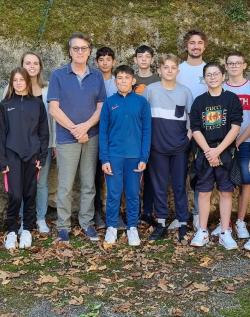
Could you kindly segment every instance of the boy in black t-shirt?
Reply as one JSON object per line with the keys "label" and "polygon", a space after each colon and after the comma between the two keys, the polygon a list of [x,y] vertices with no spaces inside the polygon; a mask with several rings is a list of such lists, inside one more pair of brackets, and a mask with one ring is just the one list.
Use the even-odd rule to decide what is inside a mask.
{"label": "boy in black t-shirt", "polygon": [[230,218],[232,206],[232,194],[234,186],[230,179],[230,171],[232,160],[232,154],[235,149],[234,142],[240,130],[240,126],[242,121],[242,108],[239,99],[234,93],[223,90],[222,85],[224,78],[224,68],[219,64],[215,62],[210,62],[204,66],[203,73],[204,78],[208,87],[208,92],[201,95],[196,98],[192,106],[190,115],[191,127],[195,141],[198,145],[198,150],[196,154],[195,167],[197,175],[197,179],[196,188],[199,192],[200,227],[191,242],[191,246],[204,246],[209,240],[207,228],[207,224],[210,208],[210,198],[215,182],[219,192],[220,200],[221,234],[218,242],[228,250],[237,248],[237,245],[231,234],[229,227]]}
{"label": "boy in black t-shirt", "polygon": [[[135,75],[136,83],[134,90],[136,93],[142,95],[146,87],[150,84],[161,80],[158,73],[152,73],[151,68],[152,63],[153,65],[154,59],[154,49],[146,45],[140,45],[135,51],[134,62],[138,67],[138,73]],[[153,189],[150,178],[148,169],[146,169],[143,174],[144,183],[143,190],[143,211],[141,215],[141,221],[147,224],[151,225],[155,224],[153,217]]]}

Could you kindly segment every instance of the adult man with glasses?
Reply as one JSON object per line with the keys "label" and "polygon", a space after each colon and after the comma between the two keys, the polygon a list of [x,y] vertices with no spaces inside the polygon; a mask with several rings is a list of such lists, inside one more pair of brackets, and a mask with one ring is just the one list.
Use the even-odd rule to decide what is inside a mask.
{"label": "adult man with glasses", "polygon": [[69,240],[71,210],[71,197],[72,189],[78,165],[80,174],[81,188],[79,218],[79,222],[85,234],[93,241],[98,240],[98,236],[96,231],[93,226],[95,189],[94,182],[96,167],[98,144],[98,128],[97,124],[99,120],[101,107],[106,95],[103,78],[100,72],[91,68],[86,64],[91,52],[91,39],[86,35],[78,32],[72,34],[68,42],[68,51],[71,62],[54,71],[51,75],[48,94],[48,100],[50,103],[50,112],[57,123],[57,152],[58,174],[58,187],[57,206],[58,218],[57,222],[58,236],[60,240],[65,241]]}

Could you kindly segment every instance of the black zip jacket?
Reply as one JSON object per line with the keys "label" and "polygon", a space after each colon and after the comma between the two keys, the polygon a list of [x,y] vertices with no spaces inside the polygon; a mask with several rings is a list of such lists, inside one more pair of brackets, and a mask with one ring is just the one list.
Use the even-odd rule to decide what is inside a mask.
{"label": "black zip jacket", "polygon": [[10,99],[4,99],[0,104],[0,169],[4,170],[8,164],[8,159],[6,155],[6,148],[11,150],[18,154],[21,160],[26,161],[30,160],[35,155],[37,155],[37,160],[40,160],[42,166],[45,164],[48,150],[49,136],[48,121],[45,107],[41,99],[36,97],[25,95],[27,96],[22,96],[14,94]]}

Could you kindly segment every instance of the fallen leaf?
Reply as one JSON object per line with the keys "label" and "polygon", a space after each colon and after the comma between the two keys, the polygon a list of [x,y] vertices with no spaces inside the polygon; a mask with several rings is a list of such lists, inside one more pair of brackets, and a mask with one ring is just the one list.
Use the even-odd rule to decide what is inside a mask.
{"label": "fallen leaf", "polygon": [[213,263],[213,259],[209,257],[206,256],[200,259],[200,261],[201,261],[199,265],[202,267],[208,267]]}
{"label": "fallen leaf", "polygon": [[155,272],[146,272],[142,277],[146,279],[151,279],[155,274]]}
{"label": "fallen leaf", "polygon": [[57,277],[56,276],[46,275],[41,275],[37,282],[36,283],[40,285],[42,284],[51,283],[58,283],[59,281]]}
{"label": "fallen leaf", "polygon": [[103,245],[102,245],[104,250],[109,250],[113,248],[115,244],[107,243],[104,239]]}
{"label": "fallen leaf", "polygon": [[84,280],[80,279],[82,278],[76,277],[69,277],[73,284],[78,285],[80,285],[84,283]]}
{"label": "fallen leaf", "polygon": [[193,283],[193,287],[196,289],[198,290],[196,291],[205,292],[209,290],[209,287],[206,285],[201,283]]}
{"label": "fallen leaf", "polygon": [[229,291],[235,291],[235,286],[232,284],[228,284],[224,287]]}
{"label": "fallen leaf", "polygon": [[69,301],[69,304],[72,305],[82,305],[83,303],[83,297],[80,295],[79,297],[73,296],[72,297]]}
{"label": "fallen leaf", "polygon": [[181,309],[177,308],[170,308],[169,311],[170,316],[180,317],[183,316],[183,311]]}
{"label": "fallen leaf", "polygon": [[161,279],[158,284],[157,286],[163,290],[166,291],[168,291],[168,282],[165,280]]}
{"label": "fallen leaf", "polygon": [[203,313],[208,313],[209,312],[209,308],[204,306],[200,306],[200,311],[205,312]]}
{"label": "fallen leaf", "polygon": [[3,280],[1,284],[4,285],[5,285],[9,284],[11,280],[7,279]]}
{"label": "fallen leaf", "polygon": [[126,312],[130,311],[130,310],[132,306],[132,304],[128,302],[125,303],[117,306],[116,305],[113,309],[112,308],[113,312],[117,312],[121,313],[122,312],[126,313]]}

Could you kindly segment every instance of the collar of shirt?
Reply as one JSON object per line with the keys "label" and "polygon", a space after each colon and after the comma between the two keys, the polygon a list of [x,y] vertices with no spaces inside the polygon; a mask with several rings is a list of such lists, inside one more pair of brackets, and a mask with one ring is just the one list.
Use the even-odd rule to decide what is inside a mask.
{"label": "collar of shirt", "polygon": [[[91,73],[92,73],[92,72],[91,68],[87,65],[86,66],[86,70],[84,74],[83,73],[84,77]],[[72,68],[71,62],[70,64],[69,62],[68,67],[67,69],[68,73],[72,73],[76,75]]]}
{"label": "collar of shirt", "polygon": [[117,94],[121,97],[125,98],[133,94],[134,94],[133,90],[132,90],[125,95],[127,96],[125,96],[118,91],[117,90]]}

